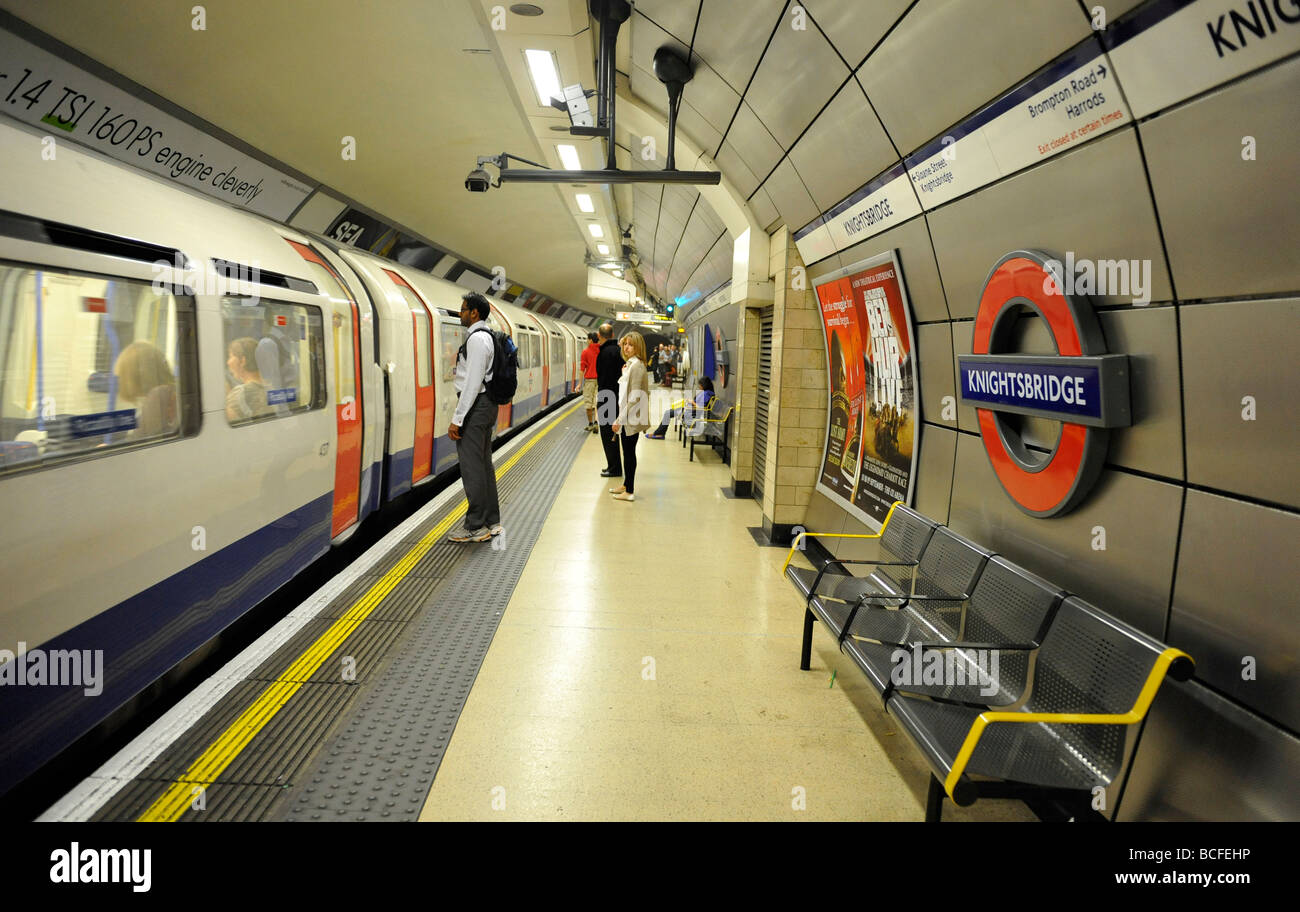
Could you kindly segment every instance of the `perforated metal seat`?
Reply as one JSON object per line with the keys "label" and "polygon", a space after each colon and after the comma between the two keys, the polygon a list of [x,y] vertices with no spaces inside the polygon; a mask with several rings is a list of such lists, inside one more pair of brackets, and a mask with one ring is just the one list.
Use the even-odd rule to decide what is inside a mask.
{"label": "perforated metal seat", "polygon": [[[931,650],[946,651],[943,643],[958,651],[951,657],[939,657],[954,672],[941,681],[927,681],[915,675],[908,676],[906,686],[893,688],[952,701],[989,706],[1016,704],[1026,689],[1033,651],[1039,646],[1066,593],[1060,588],[1001,557],[992,557],[981,572],[963,614],[953,602],[913,602],[896,612],[858,612],[849,634],[879,641],[883,646],[848,639],[846,649],[873,681],[881,677],[877,666],[884,662],[891,668],[894,649],[921,643]],[[991,650],[997,652],[996,678],[991,689],[988,682],[966,673],[980,667],[992,668]],[[911,623],[895,620],[892,616],[912,617]],[[926,635],[922,628],[934,629],[934,635]]]}
{"label": "perforated metal seat", "polygon": [[888,643],[909,643],[918,637],[948,641],[960,639],[964,606],[992,553],[945,528],[934,530],[913,577],[911,589],[899,598],[880,597],[862,602],[851,614],[847,634]]}
{"label": "perforated metal seat", "polygon": [[[892,508],[880,532],[875,535],[848,536],[830,535],[825,537],[876,538],[880,543],[883,556],[881,560],[833,559],[814,571],[787,565],[786,574],[806,600],[806,610],[801,666],[805,671],[809,667],[813,621],[819,620],[840,640],[845,623],[864,599],[889,596],[888,604],[897,604],[913,590],[913,573],[934,533],[937,523],[898,502]],[[871,572],[861,576],[848,575],[845,571],[852,567],[871,568]]]}
{"label": "perforated metal seat", "polygon": [[971,775],[1044,788],[1086,791],[1110,784],[1120,770],[1132,724],[1143,718],[1166,671],[1177,680],[1187,680],[1195,669],[1190,657],[1159,642],[1074,596],[1063,601],[1043,640],[1028,698],[1019,709],[995,711],[938,702],[900,693],[890,697],[886,706],[915,745],[920,749],[949,796],[959,805],[974,803],[982,788]]}

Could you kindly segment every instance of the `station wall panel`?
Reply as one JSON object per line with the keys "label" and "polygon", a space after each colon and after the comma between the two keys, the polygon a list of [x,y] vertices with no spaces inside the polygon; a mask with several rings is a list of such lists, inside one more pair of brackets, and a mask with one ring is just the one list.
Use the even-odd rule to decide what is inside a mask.
{"label": "station wall panel", "polygon": [[1183,478],[1182,440],[1183,428],[1177,319],[1175,307],[1166,306],[1109,311],[1098,314],[1108,351],[1128,354],[1130,369],[1130,398],[1133,420],[1132,427],[1112,429],[1107,463],[1175,479]]}
{"label": "station wall panel", "polygon": [[[1091,26],[1075,0],[1029,0],[1015,4],[1014,11],[1000,4],[962,0],[941,0],[917,4],[858,71],[859,79],[892,138],[905,156],[1018,81],[1091,33]],[[1008,30],[1014,31],[1014,40],[1008,40]]]}
{"label": "station wall panel", "polygon": [[952,490],[958,433],[952,430],[927,424],[922,427],[919,437],[920,447],[917,468],[917,477],[914,501],[916,509],[924,515],[942,523],[947,523]]}
{"label": "station wall panel", "polygon": [[[1134,130],[1127,127],[936,210],[927,216],[949,306],[955,318],[974,318],[984,284],[995,263],[1006,253],[1029,246],[1064,257],[1070,251],[1075,259],[1149,261],[1149,303],[1172,300],[1172,292],[1150,195]],[[1096,304],[1131,304],[1133,294],[1111,294],[1093,299]]]}
{"label": "station wall panel", "polygon": [[923,421],[955,427],[956,422],[943,420],[944,397],[951,397],[955,409],[956,395],[953,360],[950,356],[952,345],[951,325],[946,323],[922,324],[917,327],[917,349],[916,356],[920,367],[921,417]]}
{"label": "station wall panel", "polygon": [[[1300,58],[1295,58],[1154,118],[1139,126],[1179,298],[1187,300],[1255,294],[1290,293],[1300,289],[1300,208],[1296,205],[1295,190],[1300,184],[1300,117],[1296,117],[1296,99],[1300,94]],[[1255,138],[1255,160],[1243,160],[1244,137]]]}
{"label": "station wall panel", "polygon": [[[1187,472],[1191,483],[1300,508],[1300,481],[1297,477],[1297,454],[1300,450],[1300,402],[1295,385],[1300,358],[1300,299],[1224,302],[1179,307],[1182,333],[1183,391],[1187,428]],[[1254,397],[1255,420],[1244,420],[1246,396]]]}
{"label": "station wall panel", "polygon": [[[1300,730],[1300,615],[1295,592],[1295,557],[1300,551],[1300,515],[1190,489],[1187,494],[1168,643],[1183,649],[1197,661],[1196,678],[1240,701],[1244,705],[1295,730]],[[1245,656],[1255,659],[1253,679],[1243,675]]]}
{"label": "station wall panel", "polygon": [[908,298],[913,310],[913,320],[918,323],[948,321],[950,317],[944,292],[926,224],[923,218],[916,218],[846,249],[839,254],[842,264],[848,265],[890,250],[897,249]]}
{"label": "station wall panel", "polygon": [[1193,681],[1181,683],[1166,680],[1151,708],[1117,814],[1120,821],[1294,821],[1300,818],[1300,790],[1295,789],[1295,770],[1300,768],[1300,739]]}
{"label": "station wall panel", "polygon": [[898,156],[855,79],[850,79],[839,92],[790,152],[790,158],[821,211],[826,211],[873,177],[894,163]]}
{"label": "station wall panel", "polygon": [[[1105,469],[1087,502],[1067,515],[1044,520],[1027,516],[1012,503],[994,474],[980,438],[962,433],[958,441],[950,521],[953,529],[1066,588],[1102,609],[1154,636],[1163,637],[1168,609],[1183,488],[1120,471]],[[1094,549],[1099,527],[1105,531],[1105,550]]]}

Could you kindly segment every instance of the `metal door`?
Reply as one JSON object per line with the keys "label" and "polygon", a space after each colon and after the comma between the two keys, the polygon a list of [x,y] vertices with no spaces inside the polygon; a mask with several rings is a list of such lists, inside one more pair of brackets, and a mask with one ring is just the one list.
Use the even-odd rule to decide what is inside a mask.
{"label": "metal door", "polygon": [[758,360],[757,393],[755,419],[752,492],[755,499],[761,503],[762,499],[768,441],[768,419],[772,377],[772,348],[774,317],[773,308],[766,308],[761,312]]}

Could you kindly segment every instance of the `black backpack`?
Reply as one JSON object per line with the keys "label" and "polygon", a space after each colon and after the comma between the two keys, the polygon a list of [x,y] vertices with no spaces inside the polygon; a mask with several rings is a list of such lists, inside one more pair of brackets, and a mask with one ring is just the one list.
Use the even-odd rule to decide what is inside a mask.
{"label": "black backpack", "polygon": [[465,358],[468,338],[476,332],[490,332],[493,344],[492,378],[485,382],[485,392],[494,404],[503,405],[511,402],[517,389],[518,351],[512,339],[502,332],[490,329],[479,329],[469,334],[459,349],[459,358]]}

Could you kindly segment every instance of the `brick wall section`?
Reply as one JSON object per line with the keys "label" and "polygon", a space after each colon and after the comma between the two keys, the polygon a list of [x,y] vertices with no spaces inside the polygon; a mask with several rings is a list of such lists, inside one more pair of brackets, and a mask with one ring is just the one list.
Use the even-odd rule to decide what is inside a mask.
{"label": "brick wall section", "polygon": [[815,485],[825,437],[828,390],[823,333],[817,299],[803,270],[804,266],[788,229],[783,227],[772,236],[770,265],[775,284],[773,343],[773,382],[769,412],[769,444],[766,456],[763,510],[765,520],[774,525],[802,524]]}

